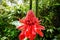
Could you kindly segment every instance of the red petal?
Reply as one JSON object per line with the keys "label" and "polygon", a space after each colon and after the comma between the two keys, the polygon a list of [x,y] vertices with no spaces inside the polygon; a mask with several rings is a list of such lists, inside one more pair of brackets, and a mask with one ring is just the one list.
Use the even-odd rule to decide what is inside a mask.
{"label": "red petal", "polygon": [[23,19],[19,19],[19,23],[20,22],[24,23],[24,19],[22,18]]}
{"label": "red petal", "polygon": [[24,26],[20,26],[16,29],[23,30],[24,28]]}
{"label": "red petal", "polygon": [[26,31],[26,37],[32,40],[36,37],[36,33],[35,32],[31,26],[29,26]]}
{"label": "red petal", "polygon": [[19,40],[24,40],[25,36],[23,31],[19,36]]}
{"label": "red petal", "polygon": [[32,27],[32,33],[34,39],[36,37],[36,33],[33,26]]}
{"label": "red petal", "polygon": [[25,32],[26,37],[28,37],[29,39],[31,32],[31,28],[29,27],[28,26]]}
{"label": "red petal", "polygon": [[33,40],[31,37],[30,40]]}
{"label": "red petal", "polygon": [[29,38],[30,37],[29,34],[30,36],[30,31],[27,30],[25,35],[27,35],[25,36]]}
{"label": "red petal", "polygon": [[36,38],[36,34],[33,30],[31,34],[30,33],[30,38],[28,39],[33,40],[34,40],[35,36]]}
{"label": "red petal", "polygon": [[21,26],[17,29],[21,30],[25,30],[26,28],[26,26],[22,25],[24,26]]}
{"label": "red petal", "polygon": [[39,25],[38,28],[42,30],[45,30],[45,27],[41,25]]}
{"label": "red petal", "polygon": [[30,38],[28,39],[33,40],[34,40],[35,36],[36,38],[36,34],[33,29],[31,35],[30,33]]}
{"label": "red petal", "polygon": [[30,9],[27,13],[26,18],[28,18],[35,17],[34,12],[31,10]]}
{"label": "red petal", "polygon": [[42,37],[44,36],[41,30],[37,29],[36,28],[36,32]]}

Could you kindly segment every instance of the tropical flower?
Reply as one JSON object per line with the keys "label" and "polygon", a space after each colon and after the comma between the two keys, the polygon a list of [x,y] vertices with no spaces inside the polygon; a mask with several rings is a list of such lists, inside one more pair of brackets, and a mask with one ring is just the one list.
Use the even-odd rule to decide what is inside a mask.
{"label": "tropical flower", "polygon": [[18,20],[23,23],[23,25],[18,27],[19,30],[21,30],[21,32],[19,36],[19,40],[24,40],[24,38],[28,38],[30,40],[35,40],[33,39],[37,36],[35,35],[38,34],[42,37],[44,36],[42,30],[45,30],[45,27],[41,25],[39,20],[37,20],[39,19],[35,17],[37,16],[35,16],[33,11],[31,10],[30,9],[27,13],[26,17],[23,19]]}

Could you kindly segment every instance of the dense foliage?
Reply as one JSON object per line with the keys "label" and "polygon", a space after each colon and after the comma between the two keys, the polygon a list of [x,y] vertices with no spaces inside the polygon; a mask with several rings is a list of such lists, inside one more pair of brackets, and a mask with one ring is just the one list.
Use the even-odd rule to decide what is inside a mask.
{"label": "dense foliage", "polygon": [[[19,18],[23,18],[26,15],[26,13],[29,10],[29,0],[28,1],[24,0],[24,3],[23,4],[18,4],[18,3],[16,3],[16,1],[12,1],[10,0],[11,3],[12,3],[11,6],[10,5],[8,5],[9,3],[7,3],[8,1],[6,2],[6,0],[3,0],[0,2],[0,40],[18,40],[18,35],[19,35],[20,31],[16,29],[16,26],[11,23],[14,23],[14,21],[18,21]],[[60,0],[38,0],[39,2],[38,2],[38,13],[37,13],[37,16],[40,20],[43,20],[41,22],[42,25],[44,25],[46,29],[45,29],[45,31],[43,31],[44,32],[44,37],[42,38],[37,34],[36,38],[35,38],[35,40],[60,40],[60,18],[59,17],[60,17]],[[34,12],[36,11],[36,5],[35,5],[35,0],[33,0],[33,5],[32,5],[33,7],[32,6]],[[13,3],[15,3],[13,4]],[[13,5],[15,5],[13,6]],[[16,25],[17,25],[17,24]]]}

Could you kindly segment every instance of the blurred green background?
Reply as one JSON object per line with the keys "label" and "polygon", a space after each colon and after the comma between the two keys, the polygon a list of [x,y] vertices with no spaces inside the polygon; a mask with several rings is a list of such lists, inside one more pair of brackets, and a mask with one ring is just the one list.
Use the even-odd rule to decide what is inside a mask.
{"label": "blurred green background", "polygon": [[[21,31],[17,30],[15,25],[16,25],[19,25],[17,24],[16,23],[17,23],[16,20],[17,22],[19,18],[21,18],[25,17],[25,16],[30,7],[29,5],[30,5],[29,1],[31,0],[0,0],[0,40],[18,40],[18,36],[20,32]],[[36,13],[36,0],[32,0],[32,9],[35,13],[39,19],[39,20],[43,20],[41,22],[41,24],[45,26],[46,30],[43,31],[44,35],[44,36],[42,39],[37,33],[35,40],[60,40],[60,0],[38,0],[38,13]],[[15,23],[15,24],[14,26],[13,24]]]}

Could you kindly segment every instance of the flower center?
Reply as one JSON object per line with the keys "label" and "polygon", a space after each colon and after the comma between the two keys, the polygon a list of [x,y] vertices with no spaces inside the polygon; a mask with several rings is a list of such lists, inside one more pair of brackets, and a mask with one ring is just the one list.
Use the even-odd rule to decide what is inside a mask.
{"label": "flower center", "polygon": [[29,20],[27,20],[26,24],[29,25],[34,25],[35,23],[33,21]]}

